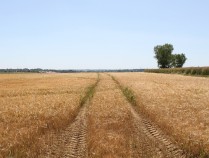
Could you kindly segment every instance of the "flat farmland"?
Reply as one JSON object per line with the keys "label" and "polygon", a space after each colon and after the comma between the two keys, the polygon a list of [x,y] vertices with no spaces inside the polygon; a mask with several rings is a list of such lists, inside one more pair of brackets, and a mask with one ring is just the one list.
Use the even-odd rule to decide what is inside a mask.
{"label": "flat farmland", "polygon": [[38,157],[43,158],[48,157],[52,158],[61,157],[76,157],[81,158],[92,157],[112,157],[117,158],[137,157],[161,158],[165,157],[170,158],[201,157],[208,156],[209,118],[209,78],[192,77],[177,75],[154,74],[148,73],[96,73],[44,74],[0,74],[0,157]]}
{"label": "flat farmland", "polygon": [[56,135],[53,136],[52,144],[45,145],[46,147],[40,157],[48,157],[52,158],[61,157],[75,157],[84,158],[89,157],[93,158],[102,157],[112,158],[143,157],[151,157],[155,158],[168,157],[176,158],[185,157],[185,155],[178,145],[171,142],[170,138],[165,135],[160,129],[137,112],[122,91],[118,83],[108,74],[100,73],[99,75],[99,79],[91,96],[93,96],[80,110],[74,122],[69,126]]}
{"label": "flat farmland", "polygon": [[133,90],[136,97],[138,108],[144,113],[154,122],[181,144],[183,148],[196,155],[199,151],[209,153],[209,80],[208,78],[177,75],[160,74],[138,73],[114,73],[113,76],[124,86],[128,87]]}
{"label": "flat farmland", "polygon": [[96,81],[97,75],[95,74],[1,74],[0,77],[0,152],[2,157],[8,156],[25,157],[34,156],[40,152],[41,146],[40,138],[49,131],[53,130],[56,131],[64,127],[71,122],[76,115],[80,104],[81,99],[85,92],[85,89]]}

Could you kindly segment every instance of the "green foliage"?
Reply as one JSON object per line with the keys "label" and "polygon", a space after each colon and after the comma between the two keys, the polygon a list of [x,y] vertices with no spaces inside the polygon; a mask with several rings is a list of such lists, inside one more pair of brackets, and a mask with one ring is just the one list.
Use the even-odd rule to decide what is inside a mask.
{"label": "green foliage", "polygon": [[99,82],[100,81],[99,74],[98,75],[97,80],[94,84],[89,86],[90,87],[87,87],[85,95],[82,97],[81,96],[80,103],[81,108],[87,101],[88,100],[90,100],[93,96],[95,92],[95,89]]}
{"label": "green foliage", "polygon": [[202,75],[209,75],[209,68],[202,68],[201,76]]}
{"label": "green foliage", "polygon": [[173,45],[169,44],[164,44],[166,45],[158,45],[155,47],[154,48],[155,56],[153,56],[157,59],[158,65],[161,68],[169,68],[171,67],[172,57],[172,52],[174,48],[173,49]]}
{"label": "green foliage", "polygon": [[131,91],[133,90],[127,87],[125,87],[122,85],[120,83],[115,77],[110,75],[111,74],[108,74],[119,87],[123,93],[123,94],[129,102],[130,103],[135,106],[137,104],[136,101],[135,95],[133,91]]}
{"label": "green foliage", "polygon": [[134,93],[130,88],[126,87],[121,89],[123,90],[122,91],[124,95],[127,99],[132,105],[136,105],[136,99]]}
{"label": "green foliage", "polygon": [[209,74],[209,67],[193,67],[191,68],[180,68],[164,69],[146,69],[145,72],[156,73],[165,73],[169,74],[171,73],[178,74],[193,75],[204,76],[208,76]]}
{"label": "green foliage", "polygon": [[183,54],[173,54],[172,57],[172,66],[176,68],[181,68],[183,66],[187,59],[185,55],[186,54],[181,53]]}
{"label": "green foliage", "polygon": [[185,74],[187,74],[187,75],[191,74],[192,69],[185,69]]}
{"label": "green foliage", "polygon": [[173,49],[174,51],[173,45],[169,44],[165,44],[163,45],[158,45],[154,47],[154,51],[155,55],[154,57],[157,59],[158,67],[161,68],[170,68],[172,67],[179,68],[183,66],[187,59],[185,55],[185,54],[181,53],[183,54],[172,54]]}

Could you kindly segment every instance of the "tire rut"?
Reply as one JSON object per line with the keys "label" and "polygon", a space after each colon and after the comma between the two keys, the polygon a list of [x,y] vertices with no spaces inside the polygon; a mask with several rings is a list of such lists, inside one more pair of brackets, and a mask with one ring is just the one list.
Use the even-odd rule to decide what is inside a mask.
{"label": "tire rut", "polygon": [[48,145],[45,153],[43,157],[53,158],[58,157],[62,158],[64,157],[75,158],[80,157],[78,158],[83,158],[87,157],[87,147],[86,142],[87,126],[87,122],[86,118],[87,112],[87,107],[83,107],[80,111],[75,120],[70,126],[63,131],[57,136],[56,134],[52,139],[52,144]]}
{"label": "tire rut", "polygon": [[133,123],[134,133],[136,140],[134,140],[137,145],[137,142],[140,148],[141,153],[132,152],[134,153],[133,157],[143,157],[170,158],[184,158],[186,157],[181,149],[170,140],[168,136],[163,133],[158,127],[146,119],[141,117],[138,113],[137,114],[133,108],[131,110],[133,117]]}
{"label": "tire rut", "polygon": [[[115,157],[120,157],[124,154],[129,157],[138,158],[138,157],[161,158],[184,158],[186,157],[181,149],[171,141],[171,139],[159,128],[147,118],[142,114],[138,113],[132,105],[128,103],[122,102],[123,99],[120,100],[124,109],[126,109],[127,113],[123,110],[119,111],[120,107],[116,108],[116,104],[112,107],[113,99],[120,98],[120,94],[113,96],[108,92],[103,91],[114,85],[111,82],[109,86],[105,87],[105,83],[110,81],[105,81],[100,87],[101,92],[98,92],[94,99],[95,105],[89,106],[90,102],[89,100],[80,110],[74,122],[57,136],[53,137],[52,144],[47,147],[47,151],[44,157],[48,157],[52,158],[59,157],[84,158],[99,155],[101,156],[100,153],[106,154],[107,157],[111,155]],[[99,116],[99,113],[102,109],[96,109],[101,107],[98,103],[104,103],[110,105],[105,108],[106,104],[103,110],[106,115],[102,112]],[[123,113],[127,115],[127,119],[124,119],[125,124],[121,123],[125,115],[118,115]],[[107,110],[111,107],[117,109],[116,111]],[[121,117],[120,121],[113,117]],[[118,128],[119,123],[123,129]],[[87,134],[91,139],[87,140]],[[115,144],[113,143],[117,143],[117,146],[111,146]],[[112,136],[116,136],[113,140]],[[124,149],[124,151],[118,150],[120,149]],[[91,148],[88,147],[91,143]],[[110,122],[104,122],[104,120],[108,121]],[[103,94],[105,96],[100,96]],[[100,136],[105,136],[105,138]],[[88,121],[91,120],[91,123]],[[105,142],[106,146],[104,147]],[[99,148],[101,147],[105,149]],[[127,144],[126,146],[125,141]]]}
{"label": "tire rut", "polygon": [[[131,114],[133,118],[132,123],[132,139],[131,149],[132,157],[139,157],[166,158],[186,158],[186,156],[179,146],[173,143],[168,135],[167,135],[157,126],[142,114],[138,113],[135,109],[133,103],[136,103],[135,100],[129,100],[130,98],[123,93],[125,97],[126,97],[129,102]],[[112,78],[119,87],[121,90],[123,92],[124,88],[113,76]]]}
{"label": "tire rut", "polygon": [[158,158],[162,158],[165,156],[159,148],[156,141],[152,138],[150,137],[146,131],[146,128],[143,123],[141,117],[138,116],[135,111],[131,108],[130,109],[132,114],[133,120],[132,122],[133,126],[133,131],[132,136],[133,134],[132,147],[132,157],[143,157]]}
{"label": "tire rut", "polygon": [[63,130],[62,130],[58,133],[50,133],[52,134],[48,136],[47,142],[45,142],[45,146],[43,150],[42,155],[39,157],[58,158],[65,158],[63,157],[72,158],[85,158],[88,156],[87,143],[87,114],[88,114],[87,110],[95,91],[95,89],[100,80],[99,78],[99,74],[98,73],[98,77],[95,83],[87,88],[86,94],[81,99],[80,105],[80,109],[74,121],[67,127]]}
{"label": "tire rut", "polygon": [[166,157],[181,158],[185,158],[186,156],[184,154],[183,150],[182,150],[170,140],[168,136],[163,133],[156,125],[154,125],[149,121],[145,119],[142,119],[142,121],[145,127],[144,130],[143,128],[145,134],[151,138],[156,140],[158,142],[159,146],[159,147],[166,155]]}

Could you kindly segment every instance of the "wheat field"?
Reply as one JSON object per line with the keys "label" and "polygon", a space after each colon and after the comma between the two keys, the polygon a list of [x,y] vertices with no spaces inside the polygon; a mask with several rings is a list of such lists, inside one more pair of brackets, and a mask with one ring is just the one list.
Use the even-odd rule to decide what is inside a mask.
{"label": "wheat field", "polygon": [[140,73],[83,73],[61,74],[57,73],[53,74],[42,73],[36,74],[0,74],[0,157],[48,157],[52,158],[61,157],[79,157],[79,158],[92,157],[171,157],[175,158],[197,156],[207,156],[209,152],[209,84],[208,78],[166,74]]}
{"label": "wheat field", "polygon": [[71,122],[76,115],[79,108],[80,100],[84,94],[87,87],[96,81],[97,75],[95,74],[1,74],[0,77],[0,152],[2,157],[9,156],[24,157],[28,157],[28,155],[38,154],[41,149],[41,137],[51,130],[56,131],[61,129]]}
{"label": "wheat field", "polygon": [[209,79],[207,78],[178,75],[143,73],[113,73],[112,75],[121,82],[121,84],[130,88],[134,91],[139,108],[142,111],[150,118],[155,122],[165,131],[170,135],[174,137],[186,150],[195,154],[203,150],[205,150],[201,152],[209,152]]}
{"label": "wheat field", "polygon": [[94,97],[90,106],[89,105],[88,122],[89,126],[88,137],[88,153],[89,153],[88,157],[126,157],[130,157],[130,145],[131,137],[130,133],[131,119],[130,108],[126,100],[117,86],[112,80],[109,76],[102,74],[100,83],[97,88]]}

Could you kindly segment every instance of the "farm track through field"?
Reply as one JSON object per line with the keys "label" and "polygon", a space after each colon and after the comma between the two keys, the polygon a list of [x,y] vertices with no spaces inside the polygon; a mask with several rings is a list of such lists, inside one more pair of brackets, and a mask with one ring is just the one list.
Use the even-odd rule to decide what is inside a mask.
{"label": "farm track through field", "polygon": [[87,90],[85,96],[81,99],[80,106],[81,106],[80,110],[73,123],[72,123],[65,129],[59,132],[58,134],[54,133],[53,132],[52,137],[50,141],[51,144],[46,145],[44,149],[43,150],[43,155],[42,153],[40,157],[57,158],[65,157],[74,158],[86,158],[87,156],[87,148],[86,141],[87,135],[86,137],[87,129],[87,112],[88,106],[94,94],[95,90],[96,87],[100,80],[99,79],[99,74],[96,83],[87,88]]}
{"label": "farm track through field", "polygon": [[[137,113],[134,107],[132,107],[136,105],[136,101],[132,102],[130,100],[130,104],[135,104],[131,107],[131,111],[133,118],[133,133],[135,140],[133,140],[134,144],[134,148],[139,148],[138,150],[134,150],[135,156],[132,157],[154,157],[159,158],[157,157],[176,158],[183,158],[187,156],[183,153],[183,152],[176,144],[172,143],[172,142],[168,136],[164,134],[162,130],[160,129],[142,114]],[[112,78],[118,86],[122,91],[124,87],[113,77]],[[137,151],[141,151],[141,153],[139,152]],[[126,99],[129,100],[129,98]]]}
{"label": "farm track through field", "polygon": [[101,81],[96,88],[95,94],[92,100],[85,103],[73,123],[63,131],[52,139],[53,143],[46,148],[47,149],[43,157],[70,157],[74,158],[97,157],[126,157],[159,158],[181,158],[185,157],[182,150],[176,145],[171,142],[168,136],[165,135],[159,128],[144,117],[135,111],[131,104],[127,101],[116,82],[113,81],[110,76],[103,74],[101,76]]}
{"label": "farm track through field", "polygon": [[82,108],[79,113],[74,122],[67,128],[63,131],[62,130],[61,134],[56,137],[56,135],[52,140],[53,144],[49,145],[46,150],[46,152],[43,157],[55,158],[60,157],[65,157],[74,158],[76,157],[83,158],[87,157],[87,153],[86,138],[87,129],[86,114],[87,107],[82,107]]}

